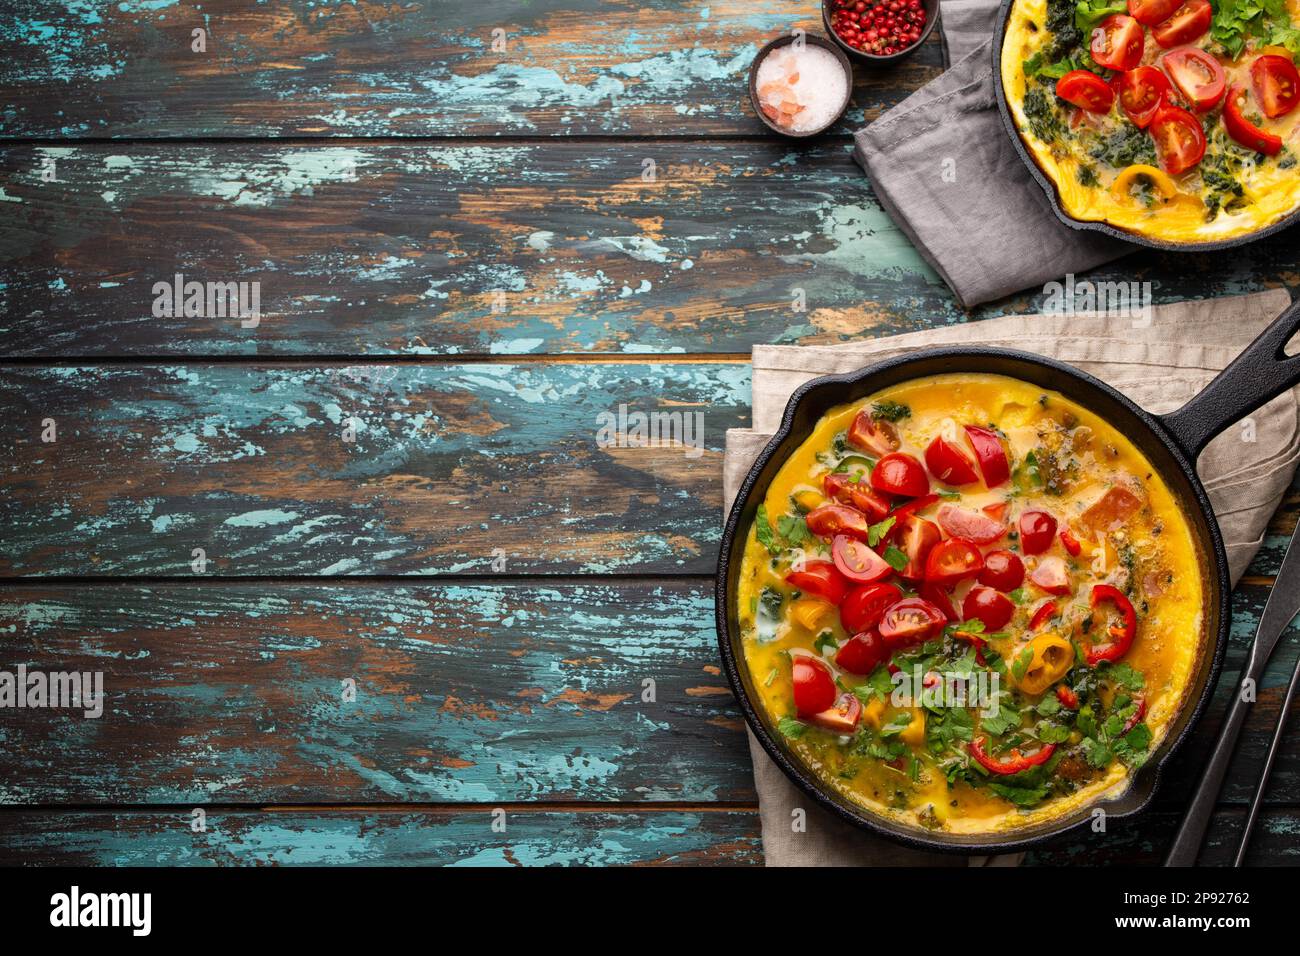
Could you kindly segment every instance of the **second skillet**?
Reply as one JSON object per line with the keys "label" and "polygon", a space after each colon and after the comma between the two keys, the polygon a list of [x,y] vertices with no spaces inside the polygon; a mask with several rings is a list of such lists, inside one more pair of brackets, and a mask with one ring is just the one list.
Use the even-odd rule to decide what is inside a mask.
{"label": "second skillet", "polygon": [[1035,180],[1044,191],[1053,212],[1062,223],[1075,230],[1094,231],[1141,246],[1170,251],[1207,251],[1237,247],[1278,232],[1300,221],[1300,207],[1266,227],[1228,239],[1204,242],[1186,243],[1155,239],[1112,226],[1106,222],[1076,219],[1068,214],[1062,207],[1056,185],[1041,168],[1025,145],[1011,113],[1003,85],[1001,67],[1001,53],[1006,30],[1015,0],[1003,0],[995,21],[992,49],[993,69],[993,83],[999,112],[1004,128],[1016,151]]}
{"label": "second skillet", "polygon": [[796,784],[836,816],[915,848],[986,853],[1021,850],[1089,823],[1094,804],[1026,830],[970,835],[923,831],[878,816],[822,784],[790,751],[755,702],[756,695],[745,660],[735,605],[746,535],[771,481],[827,411],[908,380],[944,373],[975,372],[1005,375],[1059,392],[1101,416],[1126,434],[1164,478],[1189,520],[1203,569],[1206,603],[1198,662],[1182,703],[1161,743],[1124,793],[1104,803],[1108,815],[1118,817],[1142,811],[1152,800],[1164,762],[1177,750],[1202,713],[1214,689],[1227,640],[1230,617],[1230,592],[1227,559],[1211,506],[1195,470],[1196,457],[1214,436],[1300,381],[1300,356],[1286,356],[1285,347],[1300,326],[1300,302],[1294,303],[1226,369],[1182,408],[1162,416],[1151,415],[1113,388],[1069,365],[1033,354],[997,348],[937,348],[875,365],[857,372],[818,378],[793,393],[778,431],[754,463],[736,497],[725,526],[715,584],[716,619],[723,665],[750,727],[768,754]]}

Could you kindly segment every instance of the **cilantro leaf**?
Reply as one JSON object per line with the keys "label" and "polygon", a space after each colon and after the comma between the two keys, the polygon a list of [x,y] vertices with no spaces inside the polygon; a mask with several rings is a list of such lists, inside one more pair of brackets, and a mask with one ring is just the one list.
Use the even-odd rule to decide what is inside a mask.
{"label": "cilantro leaf", "polygon": [[908,564],[908,558],[906,554],[896,546],[891,544],[886,550],[883,556],[886,562],[897,572],[901,572]]}
{"label": "cilantro leaf", "polygon": [[809,727],[792,717],[787,716],[781,718],[778,722],[778,728],[783,735],[791,739],[797,739],[804,735]]}
{"label": "cilantro leaf", "polygon": [[895,525],[896,518],[892,515],[879,522],[868,527],[868,542],[869,546],[874,547],[879,544]]}
{"label": "cilantro leaf", "polygon": [[755,531],[758,542],[766,548],[770,554],[778,554],[780,550],[776,543],[774,532],[769,522],[765,503],[758,506],[755,522]]}
{"label": "cilantro leaf", "polygon": [[777,530],[781,537],[792,547],[799,547],[811,540],[812,536],[807,527],[805,518],[801,515],[786,514],[779,518],[777,524]]}

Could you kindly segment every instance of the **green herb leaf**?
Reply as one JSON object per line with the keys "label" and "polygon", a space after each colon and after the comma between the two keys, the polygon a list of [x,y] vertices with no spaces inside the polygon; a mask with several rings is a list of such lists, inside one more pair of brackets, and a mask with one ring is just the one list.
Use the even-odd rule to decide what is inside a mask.
{"label": "green herb leaf", "polygon": [[896,519],[894,516],[889,516],[879,522],[868,527],[868,543],[870,547],[875,547],[879,544],[895,525]]}
{"label": "green herb leaf", "polygon": [[793,717],[786,716],[781,718],[778,723],[778,728],[783,735],[791,739],[797,739],[804,735],[809,727]]}
{"label": "green herb leaf", "polygon": [[777,530],[782,538],[792,547],[800,547],[812,539],[812,535],[808,530],[805,518],[801,515],[795,514],[787,514],[779,518],[777,524]]}
{"label": "green herb leaf", "polygon": [[886,550],[883,556],[886,562],[897,572],[901,572],[908,564],[908,556],[896,546],[891,544]]}
{"label": "green herb leaf", "polygon": [[873,418],[891,422],[895,422],[911,416],[911,408],[905,404],[887,400],[883,400],[872,404]]}
{"label": "green herb leaf", "polygon": [[776,555],[780,550],[776,543],[775,536],[768,519],[766,504],[759,504],[756,515],[755,530],[758,542],[768,550],[770,554]]}

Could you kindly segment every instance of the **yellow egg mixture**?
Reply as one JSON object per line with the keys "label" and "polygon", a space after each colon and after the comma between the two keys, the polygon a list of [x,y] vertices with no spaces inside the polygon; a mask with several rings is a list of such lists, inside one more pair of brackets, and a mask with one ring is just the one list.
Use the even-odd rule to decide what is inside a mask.
{"label": "yellow egg mixture", "polygon": [[[1219,119],[1222,106],[1198,115],[1209,141],[1204,159],[1186,172],[1172,177],[1160,170],[1153,156],[1138,157],[1129,150],[1113,150],[1104,159],[1095,155],[1109,138],[1135,130],[1116,103],[1106,115],[1088,114],[1088,121],[1072,129],[1067,118],[1071,108],[1055,98],[1051,79],[1027,79],[1024,64],[1051,44],[1053,35],[1047,28],[1049,4],[1066,0],[1015,0],[1005,32],[1000,62],[1002,81],[1012,116],[1031,155],[1056,187],[1063,210],[1075,220],[1102,222],[1161,241],[1195,243],[1225,240],[1264,228],[1300,207],[1300,171],[1295,154],[1300,126],[1300,108],[1272,120],[1256,116],[1259,127],[1282,138],[1284,150],[1273,158],[1241,149],[1227,135]],[[1261,54],[1276,53],[1291,57],[1284,48],[1249,48],[1235,61],[1227,59],[1208,33],[1192,44],[1215,53],[1226,73],[1228,88],[1238,83],[1250,87],[1249,65]],[[1044,116],[1042,104],[1049,103],[1056,120],[1048,134],[1041,123],[1037,134],[1026,109],[1026,96],[1036,96],[1037,115]],[[1147,31],[1142,64],[1155,65],[1163,51]],[[1300,0],[1287,0],[1292,23],[1300,23]],[[1240,184],[1241,195],[1220,188],[1225,181]],[[1118,154],[1126,157],[1118,163],[1108,162]]]}
{"label": "yellow egg mixture", "polygon": [[[762,535],[757,521],[748,529],[737,599],[744,654],[759,706],[785,743],[818,778],[865,809],[907,825],[962,834],[991,833],[1050,820],[1123,789],[1133,770],[1161,740],[1184,697],[1204,641],[1202,562],[1186,519],[1169,489],[1138,450],[1107,422],[1061,395],[1008,377],[955,373],[916,380],[830,411],[780,469],[765,495]],[[845,442],[844,434],[860,411],[893,402],[908,413],[895,423],[900,451],[925,462],[924,451],[934,437],[971,424],[996,427],[1004,437],[1012,478],[991,490],[982,481],[953,490],[931,476],[932,490],[943,495],[917,513],[930,519],[947,504],[973,509],[1005,506],[1005,521],[1011,530],[1024,510],[1042,508],[1076,533],[1079,555],[1069,555],[1058,541],[1043,555],[1022,555],[1027,579],[1011,596],[1018,604],[1011,622],[986,642],[990,674],[1001,666],[1005,705],[1021,716],[998,737],[1030,752],[1037,737],[1061,738],[1051,760],[1015,778],[986,774],[970,756],[970,740],[982,734],[985,718],[967,708],[900,708],[869,686],[889,682],[883,666],[869,676],[849,675],[835,665],[836,649],[850,638],[833,603],[798,593],[785,579],[791,569],[828,556],[829,543],[799,527],[808,512],[825,503],[822,479],[844,463],[871,457]],[[1103,614],[1088,606],[1088,587],[1105,582],[1126,590],[1137,610],[1137,637],[1121,662],[1090,668],[1072,655],[1048,678],[1079,689],[1080,710],[1057,709],[1039,671],[1023,672],[1027,648],[1036,640],[1086,647],[1085,633]],[[857,729],[844,735],[799,721],[792,700],[792,656],[802,650],[817,655],[834,674],[838,690],[854,692],[864,704]],[[1060,614],[1035,633],[1027,622],[1047,598],[1027,577],[1042,560],[1063,557],[1069,564],[1072,594],[1058,598]],[[969,646],[944,632],[920,647],[906,647],[891,658],[906,671],[916,660],[936,670],[971,665]],[[1144,503],[1119,527],[1099,531],[1088,527],[1089,506],[1118,484],[1138,489]],[[1138,734],[1120,730],[1132,721],[1138,699],[1144,704]],[[983,547],[1020,551],[1013,530],[1008,537]],[[975,582],[966,579],[951,594],[957,609]],[[910,709],[913,718],[899,731],[899,709]],[[914,594],[918,583],[898,581],[905,594]]]}

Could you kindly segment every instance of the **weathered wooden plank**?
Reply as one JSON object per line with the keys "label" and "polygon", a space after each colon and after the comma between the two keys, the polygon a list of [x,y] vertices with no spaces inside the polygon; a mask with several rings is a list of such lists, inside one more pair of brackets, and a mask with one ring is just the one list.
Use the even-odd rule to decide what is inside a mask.
{"label": "weathered wooden plank", "polygon": [[[740,364],[562,364],[309,367],[19,367],[0,371],[0,393],[8,413],[0,423],[4,467],[0,475],[0,575],[190,575],[194,549],[203,549],[208,575],[289,575],[584,572],[713,572],[721,521],[720,462],[725,431],[748,421],[749,369]],[[656,412],[678,415],[639,448],[634,418],[620,425],[620,409],[628,415]],[[41,441],[46,419],[55,422],[57,442]]]}
{"label": "weathered wooden plank", "polygon": [[[318,810],[214,810],[206,814],[205,831],[194,833],[190,811],[7,811],[0,819],[0,866],[289,865],[363,866],[368,865],[757,865],[763,861],[758,816],[754,810],[595,811],[581,812],[507,810],[504,832],[493,832],[492,807],[469,810],[377,811],[364,809]],[[1027,866],[1098,865],[1158,865],[1179,817],[1168,811],[1148,814],[1135,821],[1112,821],[1109,833],[1073,837],[1028,853]],[[1252,846],[1251,865],[1294,865],[1300,854],[1300,815],[1293,809],[1275,809],[1263,813]],[[1231,862],[1242,811],[1221,809],[1214,817],[1201,864],[1220,867]]]}
{"label": "weathered wooden plank", "polygon": [[[7,88],[4,133],[10,136],[181,137],[639,134],[688,135],[764,133],[748,102],[745,79],[753,56],[765,42],[796,27],[824,33],[817,2],[714,0],[536,0],[527,4],[460,0],[338,3],[280,0],[250,4],[227,0],[134,0],[111,4],[26,0],[0,24],[0,87]],[[936,74],[942,62],[937,36],[897,70],[860,71],[852,110],[840,129],[853,129]],[[206,30],[204,52],[195,52],[192,30]]]}
{"label": "weathered wooden plank", "polygon": [[350,865],[733,865],[762,863],[757,818],[753,811],[597,812],[507,812],[504,832],[494,832],[492,808],[487,806],[464,812],[339,810],[213,811],[207,813],[206,832],[193,833],[191,812],[45,812],[11,811],[0,814],[0,865]]}
{"label": "weathered wooden plank", "polygon": [[[101,672],[108,697],[102,718],[86,719],[63,710],[8,710],[0,734],[1,802],[54,804],[466,802],[556,800],[591,802],[754,801],[741,716],[718,669],[708,582],[610,584],[340,585],[29,585],[0,587],[0,669]],[[1196,781],[1266,591],[1257,586],[1243,589],[1228,667],[1210,717],[1171,770],[1160,801],[1176,806]],[[1222,799],[1240,805],[1247,800],[1298,649],[1291,640],[1267,675]],[[1291,734],[1280,755],[1270,800],[1289,802],[1300,779],[1300,737]],[[346,679],[356,681],[356,702],[341,699]],[[654,682],[654,701],[643,700],[647,679]]]}
{"label": "weathered wooden plank", "polygon": [[106,697],[101,717],[89,719],[66,709],[7,709],[0,731],[0,803],[268,803],[567,801],[598,802],[733,801],[754,798],[741,717],[719,672],[709,590],[700,583],[377,586],[359,583],[348,586],[129,586],[0,588],[0,670],[100,672]]}
{"label": "weathered wooden plank", "polygon": [[[0,205],[7,216],[0,232],[0,357],[453,355],[517,353],[746,353],[756,342],[832,342],[1041,307],[1042,293],[1018,295],[967,316],[879,205],[843,143],[793,148],[779,142],[707,143],[661,141],[492,145],[296,145],[262,144],[15,146],[0,150]],[[1097,273],[1100,278],[1149,281],[1154,302],[1258,289],[1294,280],[1295,239],[1285,233],[1252,246],[1250,256],[1138,254]],[[261,320],[253,328],[204,308],[191,316],[154,315],[155,285],[179,273],[189,281],[257,284]],[[648,161],[654,161],[654,182],[644,181]],[[57,182],[41,178],[52,161]]]}

